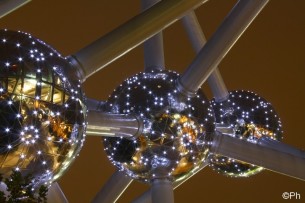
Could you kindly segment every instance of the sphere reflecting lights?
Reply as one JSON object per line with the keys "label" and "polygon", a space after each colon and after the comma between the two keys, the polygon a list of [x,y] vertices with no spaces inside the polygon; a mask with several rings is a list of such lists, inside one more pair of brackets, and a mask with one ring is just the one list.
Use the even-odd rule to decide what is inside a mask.
{"label": "sphere reflecting lights", "polygon": [[[221,132],[221,128],[228,129],[231,131],[229,135],[255,143],[263,136],[266,136],[272,139],[278,140],[282,140],[282,127],[280,119],[272,106],[264,99],[252,92],[240,90],[229,92],[229,98],[222,102],[217,102],[212,100],[213,109],[214,109],[217,127]],[[213,168],[218,172],[233,177],[247,177],[256,174],[264,168],[219,155],[210,155],[209,159],[210,165]]]}
{"label": "sphere reflecting lights", "polygon": [[33,176],[33,186],[39,185],[45,183],[49,184],[60,177],[67,168],[78,153],[84,141],[85,119],[85,111],[82,94],[79,84],[72,84],[64,74],[63,70],[71,65],[53,49],[41,41],[26,33],[2,30],[0,32],[0,149],[0,161],[1,165],[0,172],[4,177],[8,177],[13,170],[21,171],[24,175],[29,174]]}
{"label": "sphere reflecting lights", "polygon": [[174,181],[185,177],[198,167],[200,166],[208,154],[211,135],[214,131],[214,115],[209,102],[206,98],[204,94],[198,91],[195,97],[190,98],[181,94],[176,88],[175,82],[179,74],[169,71],[156,71],[138,74],[126,80],[112,93],[107,102],[107,111],[111,113],[122,114],[132,114],[137,116],[143,120],[144,124],[144,128],[143,133],[134,139],[129,139],[121,137],[117,138],[104,138],[104,144],[106,153],[113,164],[132,178],[144,181],[149,181],[154,178],[161,178],[166,177],[170,178]]}

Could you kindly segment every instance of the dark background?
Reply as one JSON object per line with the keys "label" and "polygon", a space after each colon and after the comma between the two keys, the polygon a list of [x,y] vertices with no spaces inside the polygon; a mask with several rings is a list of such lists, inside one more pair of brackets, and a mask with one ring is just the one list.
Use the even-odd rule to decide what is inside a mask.
{"label": "dark background", "polygon": [[[304,133],[305,123],[305,21],[305,0],[272,0],[235,45],[220,65],[220,69],[229,90],[240,89],[252,90],[265,98],[272,103],[282,120],[284,129],[284,142],[301,149],[305,149],[305,137]],[[85,46],[113,29],[140,12],[140,1],[132,0],[111,1],[107,0],[33,0],[32,2],[0,20],[0,27],[28,32],[48,43],[64,55],[68,55],[76,52]],[[303,181],[298,180],[269,171],[265,171],[253,177],[240,179],[228,178],[217,174],[209,168],[205,169],[185,183],[175,191],[175,202],[179,203],[190,202],[249,202],[302,202],[305,197],[305,185]],[[85,203],[90,201],[115,170],[104,154],[101,138],[97,137],[88,137],[79,157],[59,182],[68,199],[72,203]],[[143,70],[143,50],[140,46],[91,77],[84,84],[84,90],[88,97],[105,101],[112,90],[126,78]],[[166,67],[182,73],[195,56],[179,21],[164,31]],[[200,22],[207,37],[211,36],[224,17],[236,2],[232,0],[211,0],[196,10]],[[125,192],[119,202],[129,202],[146,190],[148,186],[141,183],[134,182]],[[297,192],[301,194],[301,200],[282,200],[282,192]],[[211,94],[205,84],[204,89],[207,95],[211,98]]]}

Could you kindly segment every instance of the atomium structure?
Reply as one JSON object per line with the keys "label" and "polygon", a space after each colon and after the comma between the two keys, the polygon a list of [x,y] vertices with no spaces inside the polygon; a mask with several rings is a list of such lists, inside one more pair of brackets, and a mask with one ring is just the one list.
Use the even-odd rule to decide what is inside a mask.
{"label": "atomium structure", "polygon": [[[274,107],[264,98],[249,90],[240,90],[228,91],[218,69],[218,65],[238,39],[269,1],[267,0],[239,0],[210,39],[206,40],[193,10],[208,1],[204,0],[142,0],[142,12],[119,27],[70,56],[64,57],[52,47],[28,33],[3,29],[0,34],[0,173],[7,178],[14,169],[25,175],[31,174],[34,189],[40,185],[45,184],[50,186],[49,202],[68,202],[56,181],[61,177],[80,152],[87,136],[100,136],[108,159],[118,169],[93,199],[94,203],[115,202],[134,179],[148,185],[152,188],[133,202],[174,202],[173,190],[207,166],[225,176],[239,178],[252,176],[266,169],[305,181],[305,152],[281,142],[283,137],[282,123]],[[142,43],[144,44],[144,56],[145,66],[143,71],[129,77],[117,86],[106,101],[99,101],[85,97],[81,87],[85,80],[118,58]],[[181,20],[197,56],[182,74],[172,70],[165,69],[163,47],[162,30],[174,23],[177,19]],[[3,5],[2,16],[17,8],[28,1],[12,1]],[[201,87],[207,80],[214,97],[211,101],[207,98]]]}

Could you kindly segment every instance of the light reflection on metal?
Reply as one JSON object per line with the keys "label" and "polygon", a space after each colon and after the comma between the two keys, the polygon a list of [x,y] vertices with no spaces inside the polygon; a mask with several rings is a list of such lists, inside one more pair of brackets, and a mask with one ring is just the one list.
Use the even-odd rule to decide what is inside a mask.
{"label": "light reflection on metal", "polygon": [[106,111],[117,114],[121,113],[135,115],[139,116],[143,121],[144,126],[143,131],[136,140],[132,140],[121,138],[104,138],[105,150],[111,162],[132,178],[148,182],[156,178],[168,177],[174,181],[186,177],[200,166],[205,159],[209,150],[209,140],[211,135],[214,131],[214,115],[209,103],[204,94],[200,91],[197,92],[195,97],[191,98],[186,96],[180,95],[175,86],[178,75],[172,71],[160,70],[155,71],[140,73],[124,81],[112,94],[108,100],[106,106]]}
{"label": "light reflection on metal", "polygon": [[[51,148],[58,142],[67,141],[70,135],[76,132],[75,125],[69,124],[59,112],[52,109],[60,105],[66,108],[70,108],[69,102],[75,99],[75,93],[68,91],[64,88],[59,88],[62,84],[61,78],[54,79],[52,84],[48,82],[49,79],[42,78],[37,78],[38,68],[36,73],[28,73],[20,78],[14,76],[8,77],[2,81],[0,90],[1,96],[1,105],[6,105],[10,108],[2,108],[4,117],[12,114],[17,115],[12,125],[16,125],[18,131],[18,123],[24,124],[22,120],[34,120],[36,125],[36,120],[40,121],[44,114],[51,116],[41,126],[46,128],[46,126],[51,130],[42,133],[48,133],[52,135],[46,138],[52,143],[45,143]],[[212,152],[254,163],[282,173],[304,179],[304,153],[266,137],[275,138],[278,134],[264,126],[247,122],[243,119],[237,119],[233,129],[226,129],[222,126],[217,129],[222,132],[236,137],[234,138],[228,136],[224,137],[217,135],[212,150]],[[162,119],[169,120],[186,130],[191,144],[197,138],[194,134],[192,126],[188,124],[197,121],[187,118],[192,117],[176,113],[172,114],[169,113],[163,114],[159,112],[153,115],[157,122],[162,123]],[[12,140],[8,140],[13,144],[6,145],[7,149],[2,146],[1,150],[5,150],[9,151],[15,147],[24,144],[28,145],[36,143],[36,128],[32,125],[27,125],[20,134],[21,142],[14,140],[14,136],[11,136]],[[166,144],[164,136],[159,137],[151,142],[147,142],[142,134],[149,133],[150,129],[154,127],[154,121],[145,117],[143,125],[143,131],[137,138],[141,146],[149,147],[153,146],[156,142],[161,145]],[[90,125],[88,133],[99,133],[103,135],[110,135],[121,136],[127,131],[116,125],[112,127],[103,127],[99,122],[94,125]],[[10,152],[13,157],[11,160],[5,160],[10,164],[24,159],[20,166],[30,164],[32,160],[27,157],[27,153],[31,154],[31,150],[23,146],[23,153]],[[138,38],[136,43],[122,46],[123,50],[117,50],[108,58],[102,62],[98,62],[103,67],[131,49],[143,40]],[[148,162],[155,170],[158,166],[165,167],[170,166],[170,159],[164,155],[160,156],[154,155]],[[177,163],[178,166],[172,174],[176,171],[179,174],[184,170],[184,172],[189,170],[188,166],[191,162],[183,158]],[[177,98],[169,97],[173,108],[180,112],[187,107],[184,102],[176,102]],[[199,82],[206,80],[201,78],[202,80],[194,84],[195,88],[185,88],[183,84],[179,83],[180,87],[184,88],[184,92],[191,92],[194,97],[194,90],[197,90]],[[267,1],[251,1],[262,5],[256,12],[252,13],[249,20],[253,20],[257,14]],[[3,62],[2,66],[14,69],[16,65],[9,62]],[[78,70],[83,79],[90,76],[96,69],[90,70],[88,75]],[[142,155],[138,154],[131,157],[135,161],[141,161]],[[13,131],[9,128],[3,128],[1,133],[9,134]],[[222,58],[229,49],[222,49],[225,53],[214,54],[218,57]],[[283,163],[278,164],[276,159],[273,163],[274,156],[284,160]],[[65,154],[69,159],[73,155],[74,151],[72,150]],[[226,115],[232,113],[232,109],[229,109],[221,115]],[[178,148],[182,154],[186,151],[184,146]],[[64,170],[70,163],[65,161],[62,165]],[[34,109],[43,109],[49,112],[41,113]],[[116,114],[121,106],[116,106],[113,110]],[[201,168],[197,166],[193,168],[192,172],[197,171]],[[56,179],[62,174],[58,173],[53,177]],[[203,140],[196,142],[196,144],[204,144]],[[185,176],[180,176],[176,181],[182,180]],[[254,153],[245,154],[246,149]],[[17,166],[14,170],[19,170],[24,169]],[[127,109],[125,113],[130,113],[132,109]],[[85,124],[83,123],[81,131],[85,129]],[[44,57],[40,57],[37,61],[41,60],[44,61]],[[33,110],[32,114],[28,113],[28,109]],[[119,45],[111,47],[114,49],[120,47]],[[80,112],[82,118],[84,113],[82,109]],[[56,167],[62,163],[55,162]],[[194,80],[188,79],[187,82],[194,82]],[[176,125],[170,125],[171,128],[176,128]],[[146,110],[151,111],[150,105]],[[82,104],[82,100],[75,100]],[[109,40],[110,47],[113,41]],[[74,62],[78,63],[76,56]],[[6,43],[6,38],[1,41]],[[158,104],[163,106],[163,101]],[[238,40],[238,36],[232,40]],[[24,58],[18,58],[20,62]],[[74,66],[71,72],[76,70]],[[267,157],[261,157],[266,153]],[[44,160],[42,164],[48,164]],[[194,77],[198,74],[192,73]],[[38,83],[37,79],[42,79]],[[64,86],[68,82],[63,82]],[[119,132],[117,135],[113,131]],[[52,137],[54,133],[57,137]],[[244,138],[248,138],[247,143]],[[36,153],[41,154],[41,150]],[[153,176],[152,180],[157,180]],[[15,46],[19,47],[18,42]],[[179,122],[183,119],[185,122]],[[218,59],[215,64],[219,63]],[[100,110],[98,106],[96,110]],[[183,126],[186,122],[187,126]],[[9,116],[6,119],[10,120]]]}
{"label": "light reflection on metal", "polygon": [[107,181],[103,187],[101,189],[96,195],[92,201],[92,203],[105,203],[116,202],[122,194],[128,187],[131,184],[132,180],[130,177],[126,176],[123,172],[119,171],[116,171]]}
{"label": "light reflection on metal", "polygon": [[[143,42],[148,38],[152,36],[176,21],[186,13],[191,10],[194,9],[207,1],[208,0],[166,0],[158,3],[127,22],[106,35],[80,50],[70,57],[72,63],[78,66],[80,70],[77,74],[80,80],[84,81],[96,72],[125,54]],[[75,76],[75,69],[70,69],[69,75]]]}
{"label": "light reflection on metal", "polygon": [[[188,37],[191,42],[193,49],[197,52],[195,53],[199,53],[206,43],[206,38],[202,30],[195,13],[196,12],[192,11],[189,13],[181,19],[184,27],[188,35]],[[223,80],[219,70],[217,66],[214,70],[210,75],[208,79],[209,86],[212,92],[214,97],[217,101],[221,101],[227,98],[228,96],[228,91]]]}
{"label": "light reflection on metal", "polygon": [[263,141],[259,139],[257,143],[252,143],[247,141],[243,139],[239,139],[229,136],[220,134],[216,134],[211,150],[211,153],[220,154],[223,156],[231,157],[237,160],[240,160],[257,165],[269,170],[285,175],[302,180],[305,180],[305,152],[297,149],[281,142],[263,137]]}
{"label": "light reflection on metal", "polygon": [[50,184],[61,176],[77,155],[80,150],[84,140],[85,122],[85,108],[82,93],[79,85],[71,84],[62,71],[71,65],[55,50],[37,39],[26,33],[3,30],[0,30],[0,37],[0,138],[0,172],[4,177],[8,177],[12,170],[20,171],[24,174],[31,174],[33,177],[33,186],[44,184]]}
{"label": "light reflection on metal", "polygon": [[87,123],[88,121],[87,127],[86,134],[89,135],[113,137],[122,137],[132,139],[132,138],[136,138],[142,133],[143,129],[143,122],[138,118],[136,116],[120,114],[114,114],[104,113],[100,111],[96,111],[90,110],[92,111],[88,111],[87,118]]}
{"label": "light reflection on metal", "polygon": [[68,203],[68,201],[65,196],[58,183],[56,182],[52,183],[52,184],[48,190],[47,198],[48,202],[61,203]]}
{"label": "light reflection on metal", "polygon": [[[144,51],[144,71],[148,72],[155,69],[165,69],[164,55],[163,42],[163,34],[161,30],[160,32],[156,34],[148,39],[143,43]],[[162,0],[141,0],[142,7],[142,11],[144,11],[157,3],[158,3]]]}
{"label": "light reflection on metal", "polygon": [[[229,92],[229,97],[225,100],[221,102],[214,99],[211,101],[214,109],[218,130],[229,136],[235,137],[239,139],[243,139],[249,142],[256,143],[264,135],[276,140],[281,140],[282,134],[281,122],[279,117],[271,104],[264,99],[253,92],[241,90]],[[263,167],[258,167],[252,164],[215,154],[209,157],[210,166],[218,172],[229,176],[238,177],[246,177],[257,174],[258,172],[262,171]]]}
{"label": "light reflection on metal", "polygon": [[7,15],[12,12],[26,4],[30,2],[32,0],[1,0],[0,3],[0,18],[5,17],[3,16]]}
{"label": "light reflection on metal", "polygon": [[238,39],[243,33],[255,18],[268,2],[268,0],[239,0],[230,12],[219,27],[201,50],[193,61],[180,78],[179,83],[180,88],[183,93],[191,94],[197,91],[208,78]]}

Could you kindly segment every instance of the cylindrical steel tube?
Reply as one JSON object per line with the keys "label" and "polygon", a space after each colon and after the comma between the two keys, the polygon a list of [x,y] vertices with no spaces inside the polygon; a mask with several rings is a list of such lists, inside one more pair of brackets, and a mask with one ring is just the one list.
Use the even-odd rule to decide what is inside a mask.
{"label": "cylindrical steel tube", "polygon": [[235,43],[241,35],[255,18],[265,5],[267,4],[268,0],[240,0],[235,6],[220,26],[213,35],[208,41],[191,64],[187,69],[182,75],[179,81],[179,86],[183,89],[182,92],[188,92],[191,94],[197,91],[215,69],[220,62]]}
{"label": "cylindrical steel tube", "polygon": [[[182,18],[182,22],[186,30],[194,50],[198,53],[199,53],[202,48],[205,44],[207,40],[202,30],[194,11],[192,11]],[[208,82],[213,94],[216,101],[222,101],[228,97],[228,91],[217,67],[216,67],[209,77]]]}
{"label": "cylindrical steel tube", "polygon": [[22,6],[30,2],[32,0],[1,0],[0,3],[0,18],[1,18],[17,9]]}
{"label": "cylindrical steel tube", "polygon": [[139,120],[136,116],[119,114],[111,114],[105,113],[98,111],[90,110],[92,111],[88,111],[87,118],[88,123],[87,125],[86,134],[89,135],[101,136],[112,137],[121,137],[132,138],[136,137],[141,133],[143,128],[143,124],[140,119]]}
{"label": "cylindrical steel tube", "polygon": [[[206,163],[205,161],[199,168],[192,173],[187,176],[187,177],[179,181],[175,181],[173,184],[173,188],[175,189],[177,188],[185,182],[196,174],[208,165],[207,161]],[[132,201],[132,203],[152,203],[152,199],[151,197],[152,193],[151,189],[149,190],[148,190],[141,195],[139,197]]]}
{"label": "cylindrical steel tube", "polygon": [[48,202],[55,203],[55,202],[58,203],[68,203],[68,200],[66,198],[59,185],[57,182],[53,182],[51,186],[48,191],[47,198]]}
{"label": "cylindrical steel tube", "polygon": [[133,203],[152,203],[152,198],[151,198],[152,196],[151,189],[148,190],[138,197],[131,202]]}
{"label": "cylindrical steel tube", "polygon": [[243,140],[219,133],[215,135],[215,139],[211,151],[213,153],[218,154],[239,160],[256,165],[260,166],[273,171],[299,179],[305,180],[305,152],[280,142],[268,139],[269,140],[260,140],[256,143],[251,143],[247,141]]}
{"label": "cylindrical steel tube", "polygon": [[[144,63],[145,71],[148,72],[155,69],[164,69],[165,66],[164,61],[163,39],[163,35],[161,30],[160,32],[156,34],[150,38],[145,41],[143,45],[144,47]],[[155,4],[161,1],[159,0],[142,0],[142,10],[144,11],[148,9]]]}
{"label": "cylindrical steel tube", "polygon": [[122,172],[118,171],[116,171],[105,184],[102,188],[96,195],[92,202],[93,203],[112,203],[116,202],[132,181],[132,179],[127,176]]}
{"label": "cylindrical steel tube", "polygon": [[[146,40],[148,38],[159,32],[177,20],[186,13],[208,0],[165,0],[158,3],[130,20],[104,36],[79,51],[71,56],[76,60],[73,61],[79,63],[79,67],[82,67],[83,71],[78,71],[83,74],[78,77],[82,82],[93,74],[129,51]],[[69,74],[75,75],[75,70]]]}
{"label": "cylindrical steel tube", "polygon": [[173,188],[172,182],[166,178],[162,179],[156,179],[152,180],[151,189],[151,195],[152,203],[174,203],[174,199]]}

